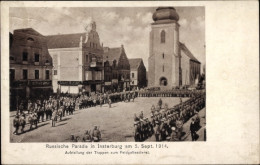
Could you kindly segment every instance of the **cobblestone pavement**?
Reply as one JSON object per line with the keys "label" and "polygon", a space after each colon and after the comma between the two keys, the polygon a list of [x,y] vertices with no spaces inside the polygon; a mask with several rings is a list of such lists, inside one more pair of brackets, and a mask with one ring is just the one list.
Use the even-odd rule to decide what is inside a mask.
{"label": "cobblestone pavement", "polygon": [[[51,121],[46,121],[38,123],[38,128],[30,131],[28,123],[25,128],[25,133],[18,135],[13,135],[14,128],[12,125],[12,121],[14,116],[14,112],[10,112],[10,138],[11,142],[70,142],[69,139],[71,134],[82,137],[85,131],[93,129],[94,125],[98,125],[100,128],[102,136],[102,141],[107,142],[115,142],[134,141],[133,134],[134,129],[133,124],[133,117],[136,112],[137,116],[142,110],[145,116],[149,116],[152,104],[156,105],[160,97],[144,98],[140,97],[135,99],[135,102],[120,102],[112,104],[112,108],[109,108],[107,104],[102,107],[99,106],[81,110],[76,110],[73,115],[68,116],[64,117],[62,121],[56,123],[56,127],[51,127]],[[169,107],[171,107],[179,103],[179,98],[174,98],[162,97],[163,103],[168,103]],[[205,116],[205,109],[200,111],[202,129],[197,132],[200,136],[198,140],[203,140],[203,131],[202,130],[206,119],[202,117]],[[188,121],[184,126],[184,130],[187,131],[190,121]],[[184,140],[191,141],[191,137],[187,134],[188,135]],[[183,98],[183,101],[187,100],[189,98]],[[152,140],[151,137],[148,141]]]}

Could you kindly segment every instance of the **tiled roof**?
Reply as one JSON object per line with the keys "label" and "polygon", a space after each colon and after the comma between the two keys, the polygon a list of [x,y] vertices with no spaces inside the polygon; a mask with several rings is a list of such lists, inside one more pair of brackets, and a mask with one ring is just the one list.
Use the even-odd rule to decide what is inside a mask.
{"label": "tiled roof", "polygon": [[186,45],[180,42],[179,43],[180,49],[184,51],[187,56],[192,60],[196,61],[200,63],[197,59],[189,50],[186,46]]}
{"label": "tiled roof", "polygon": [[142,61],[142,58],[132,58],[134,59],[129,59],[130,66],[131,70],[134,69],[138,69],[138,68]]}
{"label": "tiled roof", "polygon": [[103,59],[104,63],[105,61],[109,61],[110,65],[112,64],[115,59],[117,62],[117,64],[121,55],[121,47],[113,48],[106,48],[108,47],[104,48],[104,52]]}
{"label": "tiled roof", "polygon": [[68,48],[79,47],[80,43],[81,36],[82,38],[82,42],[84,42],[86,38],[86,33],[76,33],[74,34],[68,34],[52,35],[46,36],[48,48],[50,49],[59,48]]}

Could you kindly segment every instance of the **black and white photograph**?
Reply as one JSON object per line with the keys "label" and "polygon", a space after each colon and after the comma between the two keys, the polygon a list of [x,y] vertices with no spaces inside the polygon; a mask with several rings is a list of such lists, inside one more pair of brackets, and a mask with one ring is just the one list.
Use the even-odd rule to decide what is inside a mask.
{"label": "black and white photograph", "polygon": [[169,6],[165,7],[148,7],[128,8],[124,7],[106,8],[42,8],[10,8],[10,125],[10,142],[152,142],[167,141],[171,142],[186,141],[206,141],[206,91],[205,72],[206,68],[205,59],[205,12],[204,7],[180,7]]}
{"label": "black and white photograph", "polygon": [[1,2],[1,141],[1,164],[7,164],[259,164],[259,21],[259,2],[254,0],[250,1],[168,1],[17,1]]}

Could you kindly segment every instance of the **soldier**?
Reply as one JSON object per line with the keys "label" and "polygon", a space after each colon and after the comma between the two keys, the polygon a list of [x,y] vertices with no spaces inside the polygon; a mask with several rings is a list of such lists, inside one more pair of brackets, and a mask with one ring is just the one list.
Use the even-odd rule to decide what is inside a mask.
{"label": "soldier", "polygon": [[135,142],[139,142],[140,140],[140,130],[139,121],[135,121],[134,124],[135,131],[134,132],[134,136]]}
{"label": "soldier", "polygon": [[88,130],[87,130],[82,140],[84,141],[82,142],[91,142],[91,135],[90,135]]}
{"label": "soldier", "polygon": [[154,131],[155,135],[156,141],[160,141],[160,136],[161,132],[160,134],[160,128],[158,120],[156,120],[155,123]]}
{"label": "soldier", "polygon": [[134,121],[139,121],[139,119],[135,113],[134,116]]}
{"label": "soldier", "polygon": [[166,119],[164,118],[163,117],[162,122],[160,126],[161,134],[161,141],[166,140],[167,134],[166,133],[167,129],[166,124]]}
{"label": "soldier", "polygon": [[111,106],[112,102],[110,97],[108,98],[109,108],[111,108]]}
{"label": "soldier", "polygon": [[192,140],[192,141],[196,141],[196,137],[197,133],[196,135],[197,127],[195,123],[195,119],[193,118],[192,117],[192,121],[190,125],[190,129]]}
{"label": "soldier", "polygon": [[155,109],[155,106],[153,104],[151,108],[151,113],[154,113]]}
{"label": "soldier", "polygon": [[22,114],[19,119],[19,123],[22,128],[21,129],[21,133],[24,133],[25,124],[26,124],[25,118]]}
{"label": "soldier", "polygon": [[96,127],[98,126],[95,126],[93,131],[92,134],[93,141],[96,142],[100,141],[101,137],[101,134],[98,128]]}
{"label": "soldier", "polygon": [[28,117],[28,121],[30,124],[30,129],[31,131],[34,121],[33,120],[33,116],[32,112],[30,112]]}
{"label": "soldier", "polygon": [[172,129],[172,132],[170,137],[171,137],[170,141],[179,141],[179,139],[175,130],[176,130],[175,127],[170,128]]}
{"label": "soldier", "polygon": [[37,129],[38,120],[37,119],[38,117],[36,112],[35,111],[32,115],[33,124],[34,124]]}
{"label": "soldier", "polygon": [[103,101],[103,96],[101,94],[100,99],[100,107],[102,107]]}
{"label": "soldier", "polygon": [[132,98],[134,103],[135,96],[135,93],[136,92],[132,93]]}
{"label": "soldier", "polygon": [[177,135],[180,141],[181,139],[181,138],[183,127],[183,121],[179,119],[179,120],[176,121],[176,129]]}
{"label": "soldier", "polygon": [[143,116],[143,112],[142,110],[139,116],[139,119],[143,119],[144,115]]}
{"label": "soldier", "polygon": [[60,119],[61,122],[62,120],[62,116],[63,108],[65,107],[61,106],[60,107],[58,110],[58,115]]}
{"label": "soldier", "polygon": [[20,127],[19,119],[19,115],[16,115],[13,121],[13,125],[15,129],[16,130],[12,133],[16,135],[17,133],[18,135],[19,125]]}
{"label": "soldier", "polygon": [[52,117],[52,127],[56,127],[55,126],[57,119],[57,110],[55,110],[57,109],[53,110]]}

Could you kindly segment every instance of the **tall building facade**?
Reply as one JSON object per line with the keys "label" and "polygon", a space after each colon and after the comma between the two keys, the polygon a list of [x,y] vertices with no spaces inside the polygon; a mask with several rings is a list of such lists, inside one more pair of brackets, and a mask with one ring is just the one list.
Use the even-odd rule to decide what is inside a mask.
{"label": "tall building facade", "polygon": [[47,45],[47,41],[46,37],[42,35],[38,32],[31,28],[21,29],[14,30],[14,34],[10,34],[10,70],[10,101],[11,109],[16,107],[17,102],[18,98],[34,98],[47,96],[52,93],[52,69],[53,65],[52,63],[52,59],[48,51]]}
{"label": "tall building facade", "polygon": [[51,55],[53,59],[53,66],[54,64],[53,73],[53,86],[54,92],[70,93],[74,94],[82,92],[102,92],[103,76],[104,76],[103,69],[103,48],[100,42],[99,36],[96,30],[96,24],[94,21],[91,25],[91,30],[85,33],[69,34],[59,35],[55,35],[47,36],[48,42],[48,48]]}
{"label": "tall building facade", "polygon": [[[174,7],[158,7],[153,15],[153,19],[154,21],[151,25],[152,29],[150,33],[150,52],[148,62],[148,87],[161,87],[161,89],[171,89],[175,87],[184,85],[183,78],[187,86],[192,84],[191,76],[192,77],[197,74],[194,70],[200,68],[200,63],[192,54],[188,49],[188,48],[179,42],[179,30],[180,26],[178,22],[179,16]],[[185,80],[185,74],[188,74],[187,78]],[[186,70],[190,73],[182,73],[187,71]]]}
{"label": "tall building facade", "polygon": [[130,87],[130,66],[128,58],[125,52],[124,46],[122,44],[121,47],[115,48],[111,48],[105,47],[104,50],[104,54],[103,58],[104,64],[104,86],[106,90],[117,91],[121,91]]}

